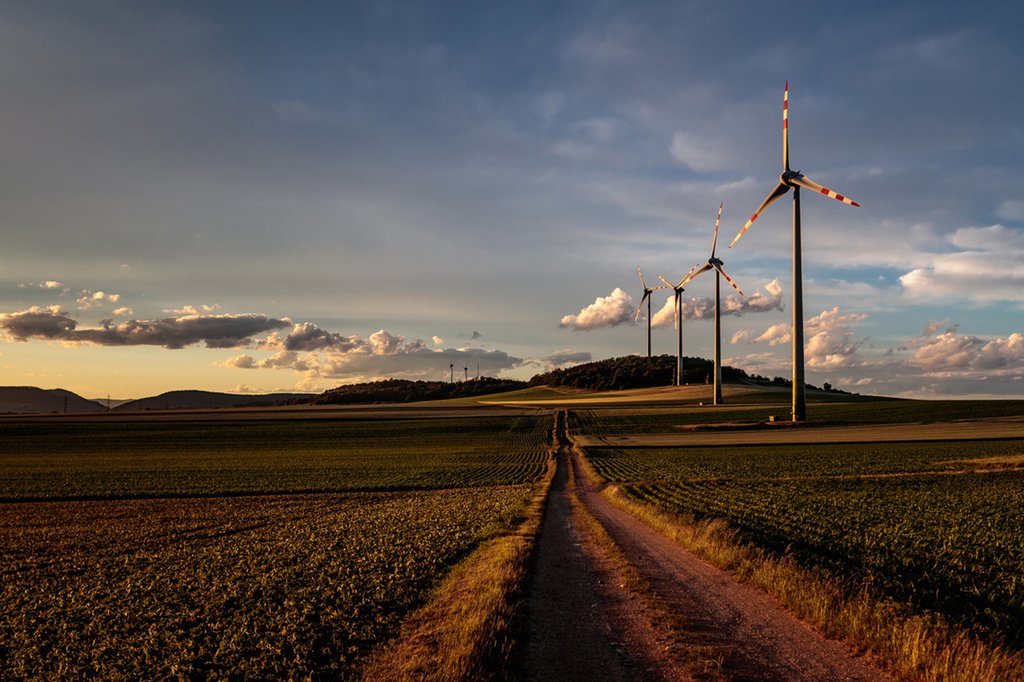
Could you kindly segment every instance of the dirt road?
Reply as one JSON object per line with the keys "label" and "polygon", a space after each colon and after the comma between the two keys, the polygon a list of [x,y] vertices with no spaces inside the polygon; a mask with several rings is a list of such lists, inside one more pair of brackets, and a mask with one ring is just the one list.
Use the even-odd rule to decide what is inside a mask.
{"label": "dirt road", "polygon": [[[891,679],[854,654],[844,645],[824,638],[787,613],[777,602],[699,559],[606,500],[583,475],[575,475],[575,485],[570,485],[567,460],[579,458],[570,448],[563,448],[537,548],[536,562],[527,595],[527,632],[517,677],[532,680],[626,680],[683,679],[687,674],[685,653],[678,650],[680,642],[721,660],[724,677],[736,680],[884,680]],[[643,577],[655,599],[685,620],[685,631],[671,636],[653,626],[641,600],[626,589],[606,554],[583,528],[571,505],[574,494],[607,531],[628,563]]]}

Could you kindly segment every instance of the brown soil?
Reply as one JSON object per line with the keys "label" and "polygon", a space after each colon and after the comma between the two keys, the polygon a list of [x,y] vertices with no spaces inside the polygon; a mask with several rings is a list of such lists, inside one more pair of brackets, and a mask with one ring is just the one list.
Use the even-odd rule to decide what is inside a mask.
{"label": "brown soil", "polygon": [[563,448],[558,454],[558,467],[549,496],[526,595],[526,629],[515,676],[521,679],[535,681],[610,680],[680,680],[688,677],[683,670],[665,651],[666,636],[654,629],[639,598],[624,588],[611,560],[582,529],[572,506],[573,491],[569,486],[568,448]]}
{"label": "brown soil", "polygon": [[[823,638],[769,597],[694,556],[630,514],[612,505],[585,476],[577,474],[571,486],[566,459],[579,457],[570,448],[563,448],[538,542],[533,570],[526,596],[526,631],[515,676],[530,680],[670,680],[686,678],[687,649],[721,661],[721,676],[736,680],[886,680],[890,678],[841,643]],[[624,558],[646,584],[648,601],[655,600],[686,622],[682,632],[666,633],[653,624],[641,598],[627,589],[609,557],[582,528],[571,504],[574,494],[605,529]]]}

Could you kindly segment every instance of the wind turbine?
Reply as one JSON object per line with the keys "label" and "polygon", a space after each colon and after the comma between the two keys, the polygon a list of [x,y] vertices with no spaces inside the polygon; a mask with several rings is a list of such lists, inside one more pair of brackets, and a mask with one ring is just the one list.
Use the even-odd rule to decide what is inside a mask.
{"label": "wind turbine", "polygon": [[682,321],[681,296],[684,291],[683,285],[689,281],[689,277],[698,266],[694,266],[680,281],[677,285],[673,285],[662,276],[658,274],[659,279],[663,281],[667,287],[672,289],[674,293],[674,317],[675,327],[677,331],[677,368],[675,386],[681,386],[683,382],[682,328]]}
{"label": "wind turbine", "polygon": [[718,405],[722,403],[721,339],[720,282],[722,276],[741,296],[745,296],[738,286],[723,269],[724,262],[716,256],[717,236],[724,203],[719,207],[714,230],[711,254],[706,263],[700,269],[695,268],[683,283],[687,283],[702,273],[712,269],[716,271],[715,286],[714,325],[714,381],[713,404]]}
{"label": "wind turbine", "polygon": [[801,228],[800,189],[804,188],[859,208],[858,203],[847,197],[812,181],[800,172],[790,170],[788,130],[788,79],[785,84],[783,107],[783,171],[778,185],[773,189],[732,241],[730,249],[767,207],[793,188],[793,285],[792,338],[793,345],[792,410],[792,421],[805,421],[806,417],[802,283]]}
{"label": "wind turbine", "polygon": [[650,288],[646,285],[639,264],[636,269],[643,288],[643,295],[638,305],[634,321],[637,321],[642,310],[645,299],[647,303],[647,357],[651,358],[651,294],[666,287],[660,286],[654,288]]}

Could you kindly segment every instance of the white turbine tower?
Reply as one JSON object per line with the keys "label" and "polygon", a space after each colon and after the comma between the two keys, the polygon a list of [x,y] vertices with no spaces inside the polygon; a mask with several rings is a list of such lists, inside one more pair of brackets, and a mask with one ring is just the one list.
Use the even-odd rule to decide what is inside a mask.
{"label": "white turbine tower", "polygon": [[687,283],[702,273],[712,269],[716,271],[714,306],[714,381],[713,404],[718,405],[722,403],[721,338],[720,283],[722,276],[741,296],[745,296],[738,286],[723,269],[724,264],[722,260],[716,257],[717,236],[724,203],[719,207],[714,230],[711,254],[706,263],[698,269],[696,267],[683,283]]}
{"label": "white turbine tower", "polygon": [[645,299],[647,303],[647,357],[651,358],[651,294],[666,287],[660,286],[653,288],[649,288],[646,284],[638,264],[637,270],[643,289],[643,295],[638,305],[634,320],[637,321],[642,310]]}
{"label": "white turbine tower", "polygon": [[684,290],[684,285],[697,266],[695,266],[682,278],[678,284],[674,285],[660,275],[657,276],[664,282],[667,287],[672,289],[674,293],[674,322],[677,333],[677,367],[675,385],[680,387],[683,382],[682,326],[682,320],[681,297]]}
{"label": "white turbine tower", "polygon": [[806,402],[805,391],[802,277],[800,188],[804,188],[854,206],[860,206],[857,202],[810,180],[798,170],[790,170],[788,130],[788,79],[784,91],[783,114],[783,168],[778,185],[773,189],[732,241],[730,249],[768,206],[793,188],[793,273],[792,352],[793,364],[791,417],[793,421],[806,421]]}

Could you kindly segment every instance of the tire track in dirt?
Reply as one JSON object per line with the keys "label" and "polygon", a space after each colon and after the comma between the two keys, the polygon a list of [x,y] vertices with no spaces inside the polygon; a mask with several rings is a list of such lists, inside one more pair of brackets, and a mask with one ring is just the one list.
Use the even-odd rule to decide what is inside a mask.
{"label": "tire track in dirt", "polygon": [[888,680],[893,679],[853,653],[845,644],[825,638],[794,617],[774,600],[752,587],[739,583],[727,573],[697,558],[635,517],[613,505],[597,491],[591,481],[579,473],[579,454],[572,449],[577,494],[590,513],[602,524],[623,553],[666,607],[683,616],[689,626],[682,635],[685,643],[717,652],[721,657],[724,674],[733,680],[786,681],[854,680]]}
{"label": "tire track in dirt", "polygon": [[562,447],[558,455],[557,467],[538,540],[525,600],[525,638],[521,645],[515,678],[534,681],[629,681],[682,679],[672,666],[657,659],[664,657],[651,644],[656,637],[638,600],[618,584],[608,563],[580,527],[572,507],[573,492],[568,484],[568,447]]}

